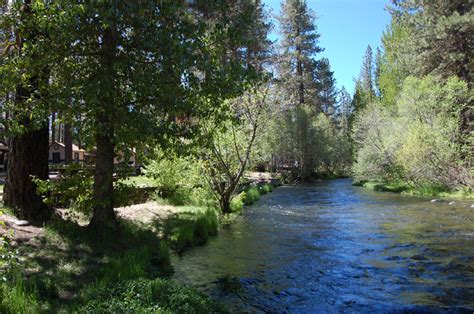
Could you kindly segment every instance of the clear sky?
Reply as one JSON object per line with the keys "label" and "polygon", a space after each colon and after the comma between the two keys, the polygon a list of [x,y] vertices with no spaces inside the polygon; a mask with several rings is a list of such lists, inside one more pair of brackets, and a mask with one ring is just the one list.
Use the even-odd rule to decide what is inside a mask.
{"label": "clear sky", "polygon": [[[363,56],[368,45],[370,44],[375,52],[376,47],[380,45],[381,36],[386,27],[390,22],[390,15],[384,8],[391,2],[388,0],[307,0],[308,6],[315,12],[319,19],[316,22],[320,36],[320,46],[326,50],[319,56],[328,58],[340,89],[343,85],[352,94],[354,87],[353,78],[358,76],[359,74]],[[280,0],[262,0],[270,10],[274,16],[280,13]],[[275,33],[271,36],[273,40],[277,38],[278,34],[278,28],[275,22]]]}

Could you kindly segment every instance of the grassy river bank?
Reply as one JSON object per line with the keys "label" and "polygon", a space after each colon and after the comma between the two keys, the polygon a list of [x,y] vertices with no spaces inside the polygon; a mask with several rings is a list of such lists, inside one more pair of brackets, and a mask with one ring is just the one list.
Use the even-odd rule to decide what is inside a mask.
{"label": "grassy river bank", "polygon": [[[116,209],[120,227],[100,240],[86,228],[87,220],[70,210],[57,210],[54,219],[44,226],[33,226],[17,220],[7,209],[3,210],[0,220],[4,222],[0,229],[4,243],[1,262],[0,312],[7,313],[100,312],[164,312],[204,313],[215,312],[227,312],[224,307],[193,289],[178,285],[168,278],[173,272],[169,254],[179,254],[192,247],[205,244],[208,238],[217,235],[219,227],[230,222],[232,218],[220,216],[216,208],[193,206],[174,206],[161,199],[155,200]],[[232,202],[233,215],[238,215],[245,205],[250,205],[258,200],[260,195],[273,191],[273,186],[269,184],[246,187]],[[136,183],[147,184],[143,178],[135,178]]]}

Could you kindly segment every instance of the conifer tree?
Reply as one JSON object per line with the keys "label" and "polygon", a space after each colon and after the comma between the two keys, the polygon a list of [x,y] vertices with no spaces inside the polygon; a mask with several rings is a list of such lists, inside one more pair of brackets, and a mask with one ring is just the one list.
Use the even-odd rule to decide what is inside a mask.
{"label": "conifer tree", "polygon": [[[452,76],[456,76],[465,81],[472,87],[474,79],[473,71],[474,53],[474,42],[472,34],[474,33],[474,2],[463,0],[437,1],[421,0],[396,0],[392,9],[393,17],[404,21],[409,26],[412,33],[403,47],[405,58],[412,59],[414,64],[409,73],[418,76],[422,76],[430,74],[440,77],[445,80]],[[464,134],[470,134],[474,129],[474,116],[473,103],[461,111],[462,124],[461,128]]]}
{"label": "conifer tree", "polygon": [[47,221],[52,212],[37,193],[37,187],[31,178],[48,179],[48,143],[49,137],[48,124],[47,95],[49,75],[48,43],[47,24],[43,18],[42,6],[34,6],[31,0],[24,0],[11,3],[8,11],[2,12],[0,19],[0,29],[5,30],[5,38],[0,65],[0,93],[3,95],[10,94],[2,109],[8,111],[10,117],[6,122],[8,129],[9,158],[4,193],[4,204],[12,208],[19,218],[40,222]]}
{"label": "conifer tree", "polygon": [[334,77],[334,73],[330,67],[329,61],[327,58],[323,58],[318,62],[318,66],[315,72],[315,79],[318,84],[318,103],[317,107],[325,114],[330,117],[334,117],[335,112],[336,108],[337,98],[338,91],[336,85],[336,81]]}
{"label": "conifer tree", "polygon": [[281,47],[281,52],[279,59],[280,78],[289,98],[289,102],[293,105],[306,103],[314,106],[316,99],[316,86],[313,75],[316,65],[314,55],[324,50],[318,46],[319,35],[315,24],[315,14],[309,9],[305,0],[286,0],[281,7],[281,14],[278,19],[282,36]]}
{"label": "conifer tree", "polygon": [[374,71],[373,50],[369,44],[364,55],[363,63],[360,74],[361,86],[364,92],[364,93],[368,95],[368,100],[370,100],[374,94]]}

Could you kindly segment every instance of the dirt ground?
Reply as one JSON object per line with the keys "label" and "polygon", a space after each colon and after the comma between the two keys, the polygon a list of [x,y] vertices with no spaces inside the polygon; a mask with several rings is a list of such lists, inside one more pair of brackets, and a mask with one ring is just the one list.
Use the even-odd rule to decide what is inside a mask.
{"label": "dirt ground", "polygon": [[[149,202],[123,207],[116,208],[115,210],[118,216],[124,219],[133,221],[145,225],[150,225],[157,221],[165,221],[169,218],[183,212],[189,211],[190,207],[178,207],[170,205],[164,205],[151,201]],[[44,234],[44,228],[40,226],[35,226],[27,224],[27,222],[19,220],[13,216],[6,214],[2,214],[0,217],[0,222],[4,222],[0,226],[0,236],[5,236],[9,241],[10,245],[14,247],[25,244],[31,245],[35,245]],[[56,211],[58,215],[65,216],[65,211],[60,209]],[[79,225],[87,225],[88,221],[80,219]],[[160,234],[160,230],[156,230],[159,236]]]}
{"label": "dirt ground", "polygon": [[[153,201],[124,207],[120,207],[115,209],[118,216],[124,219],[130,220],[145,225],[149,225],[157,221],[165,221],[169,218],[183,212],[189,212],[191,207],[178,207],[170,205],[159,204]],[[27,224],[23,225],[24,221],[21,221],[11,215],[1,214],[0,221],[4,223],[0,225],[0,236],[4,235],[9,239],[10,245],[15,246],[23,244],[29,244],[34,245],[44,234],[44,228]],[[250,172],[246,174],[246,178],[255,183],[269,183],[274,180],[270,173]],[[67,216],[65,210],[58,209],[57,214],[63,217]],[[87,225],[88,219],[82,219],[77,222],[81,225]],[[155,230],[159,234],[161,230]]]}

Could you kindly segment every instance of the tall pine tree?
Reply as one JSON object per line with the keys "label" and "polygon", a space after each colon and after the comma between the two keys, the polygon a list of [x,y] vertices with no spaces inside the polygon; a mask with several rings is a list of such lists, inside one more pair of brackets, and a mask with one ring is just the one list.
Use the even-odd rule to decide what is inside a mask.
{"label": "tall pine tree", "polygon": [[309,9],[305,0],[286,0],[281,7],[281,14],[278,19],[282,36],[281,45],[281,53],[279,57],[279,74],[283,85],[287,92],[290,104],[294,105],[307,103],[315,105],[316,99],[317,88],[313,76],[316,65],[314,55],[324,50],[318,46],[319,35],[315,23],[315,14]]}

